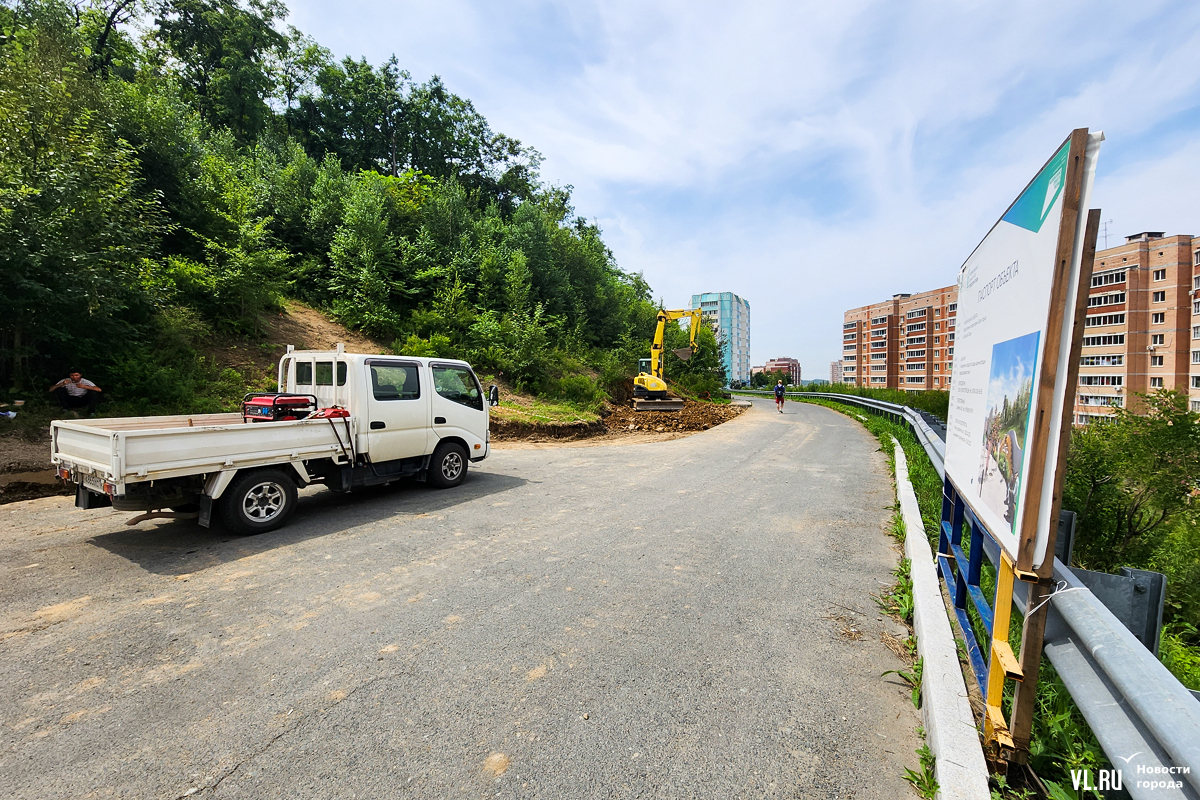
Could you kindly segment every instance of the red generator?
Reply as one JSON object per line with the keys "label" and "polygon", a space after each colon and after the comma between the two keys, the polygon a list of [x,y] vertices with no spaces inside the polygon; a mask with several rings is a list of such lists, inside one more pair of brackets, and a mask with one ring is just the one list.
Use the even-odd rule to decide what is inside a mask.
{"label": "red generator", "polygon": [[318,401],[314,395],[279,393],[257,393],[245,395],[242,404],[244,422],[271,422],[303,419],[317,409]]}

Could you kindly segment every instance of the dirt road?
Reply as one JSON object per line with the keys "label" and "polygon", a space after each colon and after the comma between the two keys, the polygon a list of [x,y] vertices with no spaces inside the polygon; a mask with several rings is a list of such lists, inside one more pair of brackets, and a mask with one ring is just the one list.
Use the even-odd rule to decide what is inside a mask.
{"label": "dirt road", "polygon": [[911,796],[901,771],[915,762],[917,716],[906,688],[880,674],[901,664],[879,639],[896,624],[880,619],[869,595],[888,583],[897,555],[884,531],[894,496],[878,443],[851,420],[828,409],[793,403],[782,416],[763,403],[728,424],[678,440],[604,447],[501,450],[478,467],[456,491],[396,486],[351,497],[310,489],[291,525],[272,534],[240,539],[177,521],[126,528],[123,513],[74,510],[66,497],[0,505],[0,774],[10,798],[182,798],[714,797],[895,798]]}

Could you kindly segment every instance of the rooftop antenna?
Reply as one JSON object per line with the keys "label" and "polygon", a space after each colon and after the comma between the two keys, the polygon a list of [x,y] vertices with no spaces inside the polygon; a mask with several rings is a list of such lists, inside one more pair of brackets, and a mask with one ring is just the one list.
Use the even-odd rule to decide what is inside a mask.
{"label": "rooftop antenna", "polygon": [[1109,226],[1114,222],[1110,219],[1101,223],[1102,229],[1101,234],[1104,240],[1104,249],[1108,249]]}

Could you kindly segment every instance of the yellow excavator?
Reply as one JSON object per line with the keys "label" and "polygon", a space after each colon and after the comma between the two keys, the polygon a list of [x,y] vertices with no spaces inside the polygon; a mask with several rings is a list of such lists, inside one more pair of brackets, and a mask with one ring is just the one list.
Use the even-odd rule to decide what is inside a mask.
{"label": "yellow excavator", "polygon": [[652,410],[677,411],[684,409],[684,399],[669,396],[667,385],[663,379],[664,339],[665,327],[670,322],[690,318],[690,347],[671,351],[684,362],[694,354],[701,315],[700,309],[686,310],[660,310],[657,316],[657,324],[649,358],[639,360],[639,374],[634,380],[634,410]]}

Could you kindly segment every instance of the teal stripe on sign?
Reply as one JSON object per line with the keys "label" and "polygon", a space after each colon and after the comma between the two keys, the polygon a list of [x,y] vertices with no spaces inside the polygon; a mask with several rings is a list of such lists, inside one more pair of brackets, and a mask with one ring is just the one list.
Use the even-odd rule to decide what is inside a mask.
{"label": "teal stripe on sign", "polygon": [[1069,141],[1055,155],[1002,218],[1002,220],[1034,232],[1039,232],[1053,206],[1063,190],[1069,150]]}

